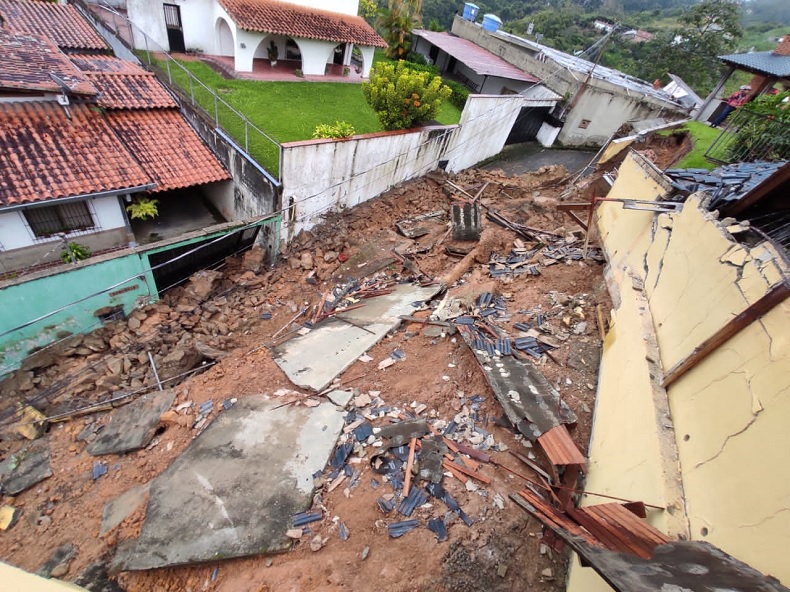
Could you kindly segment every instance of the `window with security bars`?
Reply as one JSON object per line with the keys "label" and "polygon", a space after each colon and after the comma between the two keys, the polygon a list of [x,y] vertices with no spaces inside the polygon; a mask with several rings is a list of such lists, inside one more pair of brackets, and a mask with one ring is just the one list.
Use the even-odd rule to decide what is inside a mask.
{"label": "window with security bars", "polygon": [[89,229],[95,226],[93,218],[86,202],[71,202],[71,203],[28,209],[24,211],[24,215],[32,231],[38,239],[60,233],[69,233]]}

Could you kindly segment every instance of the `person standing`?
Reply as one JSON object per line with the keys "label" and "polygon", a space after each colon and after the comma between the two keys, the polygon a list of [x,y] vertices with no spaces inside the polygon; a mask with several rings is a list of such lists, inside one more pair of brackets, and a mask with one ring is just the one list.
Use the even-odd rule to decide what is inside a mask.
{"label": "person standing", "polygon": [[742,106],[750,100],[751,86],[745,85],[740,87],[740,89],[729,96],[724,107],[711,124],[711,127],[715,128],[722,124],[735,109]]}

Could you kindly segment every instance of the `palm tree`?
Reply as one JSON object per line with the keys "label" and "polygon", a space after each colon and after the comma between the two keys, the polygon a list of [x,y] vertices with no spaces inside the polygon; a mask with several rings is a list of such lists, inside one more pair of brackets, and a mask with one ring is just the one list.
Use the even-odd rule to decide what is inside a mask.
{"label": "palm tree", "polygon": [[408,52],[410,43],[409,39],[412,29],[421,22],[421,10],[422,4],[421,0],[390,0],[387,9],[381,10],[376,22],[377,26],[383,31],[383,35],[388,44],[386,55],[393,59],[403,59]]}

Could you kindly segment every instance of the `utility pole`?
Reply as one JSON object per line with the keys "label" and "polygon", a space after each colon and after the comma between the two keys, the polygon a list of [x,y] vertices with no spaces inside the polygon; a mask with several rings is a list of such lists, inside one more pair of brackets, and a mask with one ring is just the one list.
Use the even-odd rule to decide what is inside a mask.
{"label": "utility pole", "polygon": [[570,104],[563,110],[562,117],[563,117],[576,106],[581,97],[585,91],[594,72],[599,63],[601,58],[608,43],[613,35],[618,29],[618,25],[615,25],[605,38],[598,54],[596,57],[592,67],[585,78],[579,89],[574,96]]}

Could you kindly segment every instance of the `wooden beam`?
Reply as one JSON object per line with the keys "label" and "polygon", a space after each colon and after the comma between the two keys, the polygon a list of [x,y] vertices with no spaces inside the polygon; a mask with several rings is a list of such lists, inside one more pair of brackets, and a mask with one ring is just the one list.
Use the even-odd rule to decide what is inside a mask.
{"label": "wooden beam", "polygon": [[729,321],[714,334],[699,345],[685,358],[673,366],[664,376],[661,386],[667,388],[715,351],[722,345],[756,320],[771,310],[790,296],[790,288],[786,281],[775,286],[761,298]]}
{"label": "wooden beam", "polygon": [[411,482],[413,463],[414,463],[415,451],[417,440],[416,438],[411,438],[408,458],[405,470],[405,476],[402,494],[404,498],[408,497]]}

